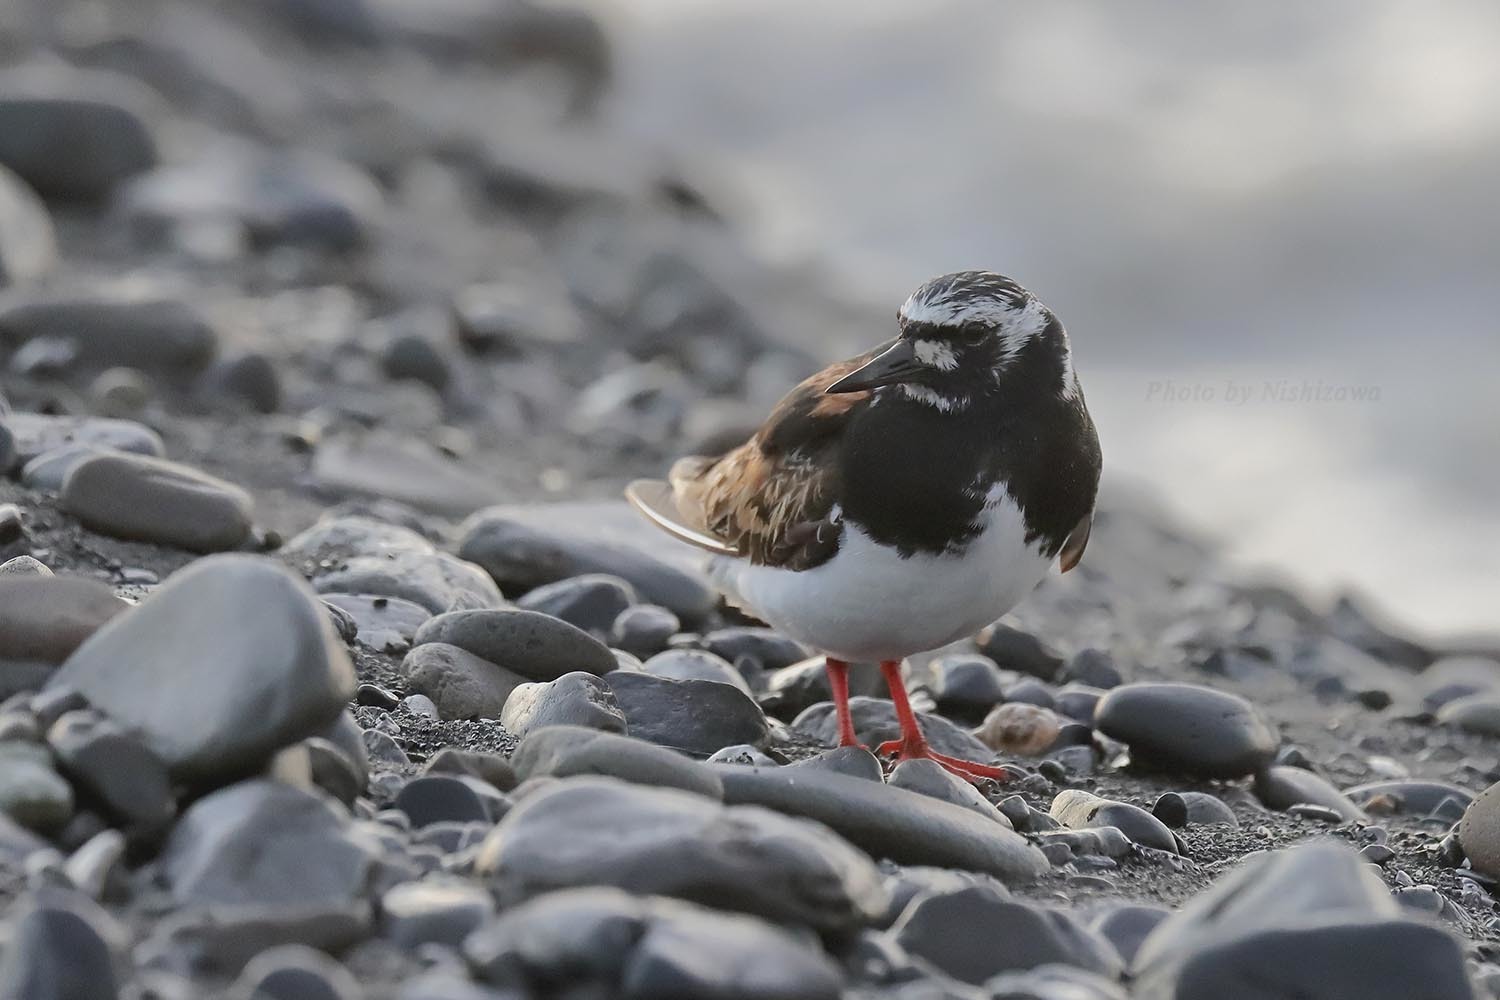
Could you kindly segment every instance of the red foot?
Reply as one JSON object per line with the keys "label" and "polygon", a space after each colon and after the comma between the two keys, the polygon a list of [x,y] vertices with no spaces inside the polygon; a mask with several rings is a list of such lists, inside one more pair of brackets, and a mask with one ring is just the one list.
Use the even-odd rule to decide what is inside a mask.
{"label": "red foot", "polygon": [[916,759],[931,759],[949,771],[972,782],[982,779],[990,779],[1002,783],[1011,779],[1012,773],[1002,766],[984,764],[953,757],[936,752],[924,740],[917,744],[908,744],[903,738],[882,743],[876,750],[878,757],[893,754],[897,762]]}

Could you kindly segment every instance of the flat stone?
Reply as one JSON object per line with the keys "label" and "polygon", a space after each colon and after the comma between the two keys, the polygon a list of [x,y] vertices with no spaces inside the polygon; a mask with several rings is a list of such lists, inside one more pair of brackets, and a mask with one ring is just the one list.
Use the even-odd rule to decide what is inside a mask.
{"label": "flat stone", "polygon": [[512,692],[526,682],[525,678],[453,645],[433,642],[415,646],[402,662],[402,669],[412,690],[431,698],[443,719],[499,719]]}
{"label": "flat stone", "polygon": [[204,557],[172,576],[136,609],[109,622],[74,652],[49,682],[47,691],[69,686],[122,725],[135,732],[179,780],[192,784],[213,784],[254,771],[282,747],[322,731],[337,719],[356,688],[352,667],[321,606],[302,580],[268,558],[236,554]]}
{"label": "flat stone", "polygon": [[56,238],[51,218],[40,198],[23,180],[6,167],[0,166],[0,286],[25,284],[36,280],[54,268],[58,258]]}
{"label": "flat stone", "polygon": [[497,827],[481,848],[475,870],[493,881],[504,898],[518,900],[565,888],[594,885],[614,886],[636,894],[661,894],[832,932],[866,925],[883,911],[887,899],[871,860],[828,830],[756,807],[726,807],[706,797],[662,788],[647,788],[606,778],[574,777],[560,780],[525,797]]}
{"label": "flat stone", "polygon": [[918,794],[842,774],[803,768],[761,768],[730,765],[715,765],[724,787],[725,801],[734,804],[755,804],[821,822],[873,856],[907,864],[949,867],[989,874],[1009,883],[1031,882],[1050,868],[1045,856],[1017,833],[961,807]]}
{"label": "flat stone", "polygon": [[1130,746],[1132,760],[1141,765],[1191,774],[1202,777],[1228,779],[1247,775],[1270,763],[1279,740],[1251,704],[1239,696],[1196,685],[1144,683],[1123,685],[1109,692],[1098,704],[1094,722],[1099,731]]}
{"label": "flat stone", "polygon": [[121,453],[93,455],[74,466],[64,481],[61,496],[62,506],[89,528],[114,537],[159,543],[204,553],[235,549],[248,538],[253,522],[253,500],[242,488],[185,465],[157,458]]}
{"label": "flat stone", "polygon": [[463,776],[427,775],[407,781],[393,801],[393,806],[410,817],[412,828],[419,828],[438,822],[487,822],[491,820],[485,799],[471,782],[477,780]]}
{"label": "flat stone", "polygon": [[1352,848],[1326,841],[1259,855],[1223,876],[1164,921],[1143,942],[1131,968],[1136,1000],[1172,1000],[1191,996],[1248,997],[1246,983],[1255,983],[1256,995],[1268,997],[1359,997],[1363,1000],[1408,1000],[1417,996],[1443,1000],[1473,1000],[1458,940],[1436,925],[1406,918],[1379,878]]}
{"label": "flat stone", "polygon": [[729,661],[705,650],[687,649],[669,649],[650,658],[642,666],[643,673],[674,680],[700,680],[728,684],[750,694],[750,685]]}
{"label": "flat stone", "polygon": [[15,413],[7,416],[4,421],[13,438],[16,462],[24,466],[41,456],[66,448],[87,447],[102,451],[119,451],[161,458],[165,453],[165,447],[158,433],[143,425],[129,420],[90,417],[58,416],[29,413]]}
{"label": "flat stone", "polygon": [[329,799],[275,781],[258,779],[229,786],[198,800],[183,815],[169,837],[158,863],[175,900],[188,905],[227,904],[326,906],[348,904],[363,892],[374,856],[371,849],[350,839],[348,818]]}
{"label": "flat stone", "polygon": [[924,795],[968,809],[985,818],[1011,826],[1010,822],[970,783],[950,773],[934,760],[906,760],[894,768],[888,779],[889,785]]}
{"label": "flat stone", "polygon": [[72,346],[76,365],[94,369],[121,366],[181,379],[207,368],[218,351],[218,333],[199,310],[185,300],[126,292],[80,290],[56,292],[16,294],[0,300],[0,342],[13,350],[30,341],[49,338]]}
{"label": "flat stone", "polygon": [[321,443],[314,455],[311,474],[318,487],[334,493],[368,495],[390,498],[418,509],[455,517],[465,516],[491,501],[499,487],[462,463],[449,458],[425,442],[388,435],[371,435],[356,439],[334,439]]}
{"label": "flat stone", "polygon": [[543,727],[561,725],[580,726],[618,733],[626,732],[626,721],[608,684],[596,675],[575,671],[550,682],[521,684],[511,694],[500,717],[501,725],[509,732],[520,737]]}
{"label": "flat stone", "polygon": [[120,995],[115,962],[126,946],[124,932],[96,904],[76,894],[50,890],[21,901],[0,960],[0,996],[8,1000],[113,1000]]}
{"label": "flat stone", "polygon": [[394,886],[383,895],[380,902],[380,922],[382,934],[404,949],[414,949],[423,944],[438,943],[453,948],[460,947],[467,936],[496,913],[495,902],[487,890],[464,881],[434,878]]}
{"label": "flat stone", "polygon": [[586,574],[557,581],[531,590],[516,602],[517,607],[546,614],[560,619],[601,638],[608,635],[616,618],[638,600],[635,590],[627,581],[605,574]]}
{"label": "flat stone", "polygon": [[733,685],[703,680],[670,680],[643,673],[617,670],[604,676],[627,720],[628,731],[632,736],[665,746],[706,757],[724,746],[741,743],[762,744],[770,737],[770,727],[765,715],[753,699]]}
{"label": "flat stone", "polygon": [[71,711],[61,716],[48,731],[47,739],[62,772],[110,817],[121,823],[132,835],[151,836],[167,829],[176,815],[176,802],[167,768],[145,743],[107,719],[88,711]]}
{"label": "flat stone", "polygon": [[25,827],[42,832],[51,832],[60,829],[73,814],[74,802],[71,786],[53,769],[51,758],[46,748],[28,742],[0,741],[0,812]]}
{"label": "flat stone", "polygon": [[[965,730],[940,716],[917,711],[919,725],[932,747],[941,753],[982,763],[994,761],[994,752]],[[857,739],[864,745],[874,746],[900,737],[900,729],[892,703],[885,699],[855,696],[850,699],[850,707]],[[793,723],[793,728],[825,743],[838,743],[837,719],[831,702],[813,706],[800,714]]]}
{"label": "flat stone", "polygon": [[705,619],[716,603],[716,596],[705,580],[658,559],[639,546],[625,540],[621,533],[607,534],[596,525],[585,529],[584,513],[568,505],[491,507],[474,515],[461,527],[460,555],[485,567],[501,586],[521,593],[561,579],[592,573],[602,573],[622,578],[633,586],[642,599],[670,608],[689,627]]}
{"label": "flat stone", "polygon": [[1364,811],[1324,778],[1315,773],[1302,768],[1287,766],[1272,766],[1256,774],[1253,788],[1257,797],[1263,804],[1272,809],[1285,810],[1301,804],[1310,804],[1332,809],[1346,822],[1364,821],[1368,819]]}
{"label": "flat stone", "polygon": [[1134,842],[1143,846],[1174,853],[1181,853],[1181,843],[1168,827],[1149,812],[1136,806],[1107,799],[1076,789],[1067,789],[1055,796],[1048,813],[1066,828],[1076,830],[1106,827],[1113,827],[1120,830]]}
{"label": "flat stone", "polygon": [[574,726],[556,726],[532,731],[516,748],[510,761],[522,779],[546,776],[561,778],[579,775],[604,775],[639,784],[677,789],[719,800],[723,795],[723,785],[716,770],[672,751],[641,740]]}
{"label": "flat stone", "polygon": [[604,644],[577,627],[539,612],[514,609],[457,611],[439,615],[425,623],[415,635],[415,643],[445,643],[456,646],[531,680],[549,681],[576,670],[603,676],[617,668],[615,658]]}
{"label": "flat stone", "polygon": [[424,773],[435,774],[465,774],[473,776],[502,791],[508,791],[516,786],[518,779],[510,761],[498,754],[463,750],[452,747],[445,747],[430,757],[424,767]]}
{"label": "flat stone", "polygon": [[428,539],[410,527],[369,516],[356,514],[329,514],[285,543],[278,552],[286,560],[311,564],[345,561],[352,557],[367,556],[393,557],[407,552],[432,553],[437,550]]}
{"label": "flat stone", "polygon": [[383,596],[411,601],[435,615],[450,611],[494,608],[504,604],[503,595],[481,568],[446,553],[400,550],[382,554],[355,556],[340,568],[317,575],[311,583],[319,593],[351,593]]}

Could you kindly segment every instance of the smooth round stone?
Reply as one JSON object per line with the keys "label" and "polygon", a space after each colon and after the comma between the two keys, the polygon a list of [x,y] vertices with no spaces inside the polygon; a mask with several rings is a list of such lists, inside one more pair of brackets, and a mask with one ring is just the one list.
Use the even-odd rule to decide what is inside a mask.
{"label": "smooth round stone", "polygon": [[1090,928],[1108,940],[1127,964],[1132,962],[1141,945],[1149,934],[1163,921],[1171,916],[1172,911],[1158,906],[1125,903],[1111,906],[1088,922]]}
{"label": "smooth round stone", "polygon": [[[797,769],[824,770],[882,783],[886,781],[883,767],[878,759],[866,748],[859,746],[839,746],[787,766]],[[774,762],[768,760],[764,762],[751,762],[761,766],[774,766]]]}
{"label": "smooth round stone", "polygon": [[404,883],[387,891],[380,899],[380,923],[382,934],[403,948],[414,949],[423,944],[436,942],[457,949],[466,937],[495,913],[496,904],[487,890],[466,882],[434,879]]}
{"label": "smooth round stone", "polygon": [[480,568],[446,553],[408,549],[399,549],[381,554],[357,556],[346,561],[337,569],[317,575],[312,582],[318,593],[364,594],[403,599],[417,604],[436,616],[449,611],[496,608],[505,602],[500,591]]}
{"label": "smooth round stone", "polygon": [[1186,802],[1180,794],[1175,792],[1167,792],[1158,797],[1153,805],[1150,813],[1171,829],[1180,829],[1188,825],[1189,819],[1189,810]]}
{"label": "smooth round stone", "polygon": [[1056,743],[1062,728],[1062,721],[1051,709],[1021,702],[996,705],[985,718],[975,733],[981,742],[996,752],[1032,756],[1042,755]]}
{"label": "smooth round stone", "polygon": [[247,539],[252,526],[253,502],[249,494],[237,486],[190,467],[162,459],[119,453],[94,455],[73,467],[64,481],[61,496],[62,507],[91,529],[116,537],[165,544],[204,553],[235,549]]}
{"label": "smooth round stone", "polygon": [[412,645],[418,628],[433,616],[427,609],[416,603],[398,598],[364,594],[323,593],[322,597],[324,601],[347,612],[354,624],[356,641],[367,648],[387,652],[403,652]]}
{"label": "smooth round stone", "polygon": [[511,762],[497,754],[463,750],[451,747],[445,747],[429,758],[424,768],[424,773],[471,775],[502,791],[508,791],[515,787],[518,779]]}
{"label": "smooth round stone", "polygon": [[173,828],[158,862],[174,898],[182,904],[345,904],[364,894],[374,848],[348,837],[349,817],[324,795],[307,792],[274,780],[257,779],[228,786],[196,801]]}
{"label": "smooth round stone", "polygon": [[1473,793],[1459,786],[1442,782],[1415,780],[1391,780],[1364,784],[1344,790],[1344,794],[1357,805],[1376,811],[1375,799],[1387,804],[1386,810],[1416,815],[1430,815],[1454,809],[1461,815],[1474,799]]}
{"label": "smooth round stone", "polygon": [[0,997],[17,1000],[112,1000],[119,995],[114,955],[125,946],[123,931],[96,905],[72,892],[44,891],[21,903],[0,958]]}
{"label": "smooth round stone", "polygon": [[1426,921],[1406,918],[1377,874],[1349,846],[1325,841],[1259,854],[1220,878],[1156,927],[1140,946],[1132,968],[1132,996],[1145,1000],[1206,996],[1229,997],[1245,995],[1246,982],[1254,982],[1259,995],[1269,997],[1358,997],[1362,1000],[1411,1000],[1413,996],[1465,1000],[1472,997],[1461,946],[1450,932]]}
{"label": "smooth round stone", "polygon": [[1176,793],[1186,804],[1188,822],[1199,825],[1224,824],[1237,827],[1239,823],[1232,809],[1219,798],[1208,793],[1189,791]]}
{"label": "smooth round stone", "polygon": [[1012,703],[1027,704],[1050,709],[1054,703],[1052,691],[1048,685],[1035,678],[1023,678],[1015,683],[1007,686],[1003,692],[1003,700]]}
{"label": "smooth round stone", "polygon": [[1181,843],[1166,825],[1150,813],[1136,806],[1099,797],[1077,789],[1067,789],[1055,796],[1048,813],[1066,828],[1074,830],[1108,827],[1117,828],[1134,842],[1142,846],[1173,853],[1181,853]]}
{"label": "smooth round stone", "polygon": [[94,835],[71,854],[64,866],[64,873],[74,887],[96,901],[120,889],[129,875],[125,862],[127,843],[124,835],[117,830],[106,829]]}
{"label": "smooth round stone", "polygon": [[[41,199],[25,182],[8,168],[0,166],[0,286],[26,284],[44,275],[55,267],[58,257],[55,233],[50,215]],[[0,470],[5,467],[0,460]]]}
{"label": "smooth round stone", "polygon": [[28,742],[0,741],[0,812],[27,828],[43,832],[59,830],[73,814],[74,802],[72,787],[53,769],[51,757],[46,748]]}
{"label": "smooth round stone", "polygon": [[202,377],[198,391],[220,406],[230,400],[238,402],[257,414],[276,414],[282,407],[284,396],[282,380],[275,361],[263,354],[251,352],[226,358],[216,362]]}
{"label": "smooth round stone", "polygon": [[982,630],[975,639],[979,652],[994,661],[1000,668],[1030,675],[1045,681],[1052,681],[1064,665],[1062,657],[1032,634],[1009,626],[997,624]]}
{"label": "smooth round stone", "polygon": [[443,643],[458,647],[531,680],[549,681],[576,670],[603,676],[616,668],[616,659],[607,646],[579,628],[542,613],[515,609],[455,611],[435,616],[420,627],[414,638],[415,644]]}
{"label": "smooth round stone", "polygon": [[93,411],[103,416],[115,418],[128,418],[141,414],[156,395],[156,390],[150,379],[136,369],[125,367],[114,367],[101,372],[90,384],[88,389]]}
{"label": "smooth round stone", "polygon": [[1500,736],[1500,693],[1477,693],[1455,699],[1444,704],[1436,713],[1436,721],[1440,724],[1453,726],[1468,732],[1491,737]]}
{"label": "smooth round stone", "polygon": [[448,360],[430,339],[416,334],[403,334],[395,337],[382,348],[380,359],[382,369],[388,378],[397,380],[408,379],[423,383],[440,392],[449,384],[453,376]]}
{"label": "smooth round stone", "polygon": [[102,626],[129,608],[129,604],[115,596],[111,588],[95,580],[82,577],[8,575],[0,578],[0,653],[7,659],[37,661],[48,664],[61,663]]}
{"label": "smooth round stone", "polygon": [[711,764],[717,763],[736,764],[747,766],[775,766],[779,763],[757,748],[748,744],[738,744],[721,748],[709,757],[705,762]]}
{"label": "smooth round stone", "polygon": [[777,670],[808,658],[809,652],[806,647],[770,628],[746,626],[736,626],[711,631],[702,637],[702,648],[732,664],[744,657],[752,658],[763,670]]}
{"label": "smooth round stone", "polygon": [[1107,693],[1103,690],[1075,684],[1069,684],[1055,691],[1053,708],[1062,715],[1074,720],[1092,725],[1099,700]]}
{"label": "smooth round stone", "polygon": [[604,676],[627,722],[628,732],[634,737],[704,757],[724,746],[740,743],[762,745],[770,738],[770,725],[759,705],[744,691],[730,684],[700,680],[671,680],[640,672],[616,670]]}
{"label": "smooth round stone", "polygon": [[180,782],[211,785],[259,768],[280,748],[322,731],[337,719],[356,689],[353,668],[320,603],[302,580],[276,561],[263,557],[233,554],[205,557],[173,575],[136,609],[109,622],[74,652],[49,683],[48,690],[71,687],[125,728],[137,733]]}
{"label": "smooth round stone", "polygon": [[987,657],[975,654],[958,653],[939,656],[929,664],[930,679],[929,687],[939,709],[946,714],[956,715],[970,720],[980,718],[992,707],[1004,700],[1005,675],[995,663]]}
{"label": "smooth round stone", "polygon": [[40,456],[66,448],[89,447],[104,451],[118,451],[160,458],[165,454],[165,447],[159,435],[148,427],[132,421],[92,417],[58,416],[28,413],[16,413],[5,417],[6,425],[13,436],[17,461],[27,466]]}
{"label": "smooth round stone", "polygon": [[971,784],[953,775],[934,761],[917,759],[904,761],[895,767],[887,780],[891,787],[902,788],[968,809],[990,820],[1010,826],[1010,822]]}
{"label": "smooth round stone", "polygon": [[1287,766],[1272,766],[1256,774],[1253,788],[1257,798],[1271,809],[1288,810],[1298,805],[1309,804],[1333,810],[1344,822],[1364,821],[1369,817],[1333,785],[1315,773],[1302,768]]}
{"label": "smooth round stone", "polygon": [[408,781],[394,800],[394,807],[407,814],[414,829],[438,822],[485,822],[491,819],[484,800],[470,782],[475,779],[443,775],[428,775]]}
{"label": "smooth round stone", "polygon": [[[407,553],[434,554],[436,550],[432,543],[416,529],[416,524],[394,523],[390,520],[365,513],[343,514],[331,512],[281,546],[280,555],[286,559],[310,564],[327,563],[341,563],[356,557],[395,558]],[[407,520],[397,515],[396,520]]]}
{"label": "smooth round stone", "polygon": [[150,836],[166,829],[176,814],[176,802],[166,765],[140,740],[103,717],[88,711],[70,711],[61,716],[46,735],[60,769],[99,807],[133,834]]}
{"label": "smooth round stone", "polygon": [[583,672],[574,672],[549,682],[524,683],[513,690],[500,716],[500,722],[506,730],[519,737],[546,726],[566,725],[579,726],[619,733],[626,732],[626,721],[609,686],[597,676]]}
{"label": "smooth round stone", "polygon": [[379,432],[356,438],[329,439],[318,445],[310,471],[315,482],[325,489],[337,493],[385,497],[421,510],[457,517],[469,513],[492,498],[497,487],[475,469],[444,454],[426,441]]}
{"label": "smooth round stone", "polygon": [[436,720],[441,718],[434,702],[424,694],[412,694],[402,700],[402,704],[409,713],[418,717]]}
{"label": "smooth round stone", "polygon": [[611,626],[609,640],[612,647],[624,650],[639,657],[649,657],[665,649],[670,638],[681,631],[680,621],[670,610],[656,605],[643,604],[630,607],[620,613]]}
{"label": "smooth round stone", "polygon": [[873,856],[908,865],[934,865],[990,874],[1006,882],[1029,883],[1047,871],[1050,865],[1040,851],[1018,834],[967,809],[898,788],[892,788],[858,777],[810,768],[768,768],[716,765],[727,803],[758,805],[821,822]]}
{"label": "smooth round stone", "polygon": [[[89,74],[86,87],[19,89],[0,99],[0,164],[7,166],[47,200],[97,203],[106,200],[119,184],[157,164],[157,145],[145,121],[132,109],[108,95],[119,83],[108,74]],[[129,81],[120,80],[128,93],[135,93]]]}
{"label": "smooth round stone", "polygon": [[49,578],[55,576],[52,570],[43,563],[28,555],[21,555],[0,563],[0,578],[7,577],[44,577]]}
{"label": "smooth round stone", "polygon": [[644,895],[663,894],[833,933],[868,924],[884,910],[887,898],[872,860],[827,830],[762,809],[726,807],[711,799],[674,790],[643,787],[605,778],[575,777],[556,781],[522,799],[484,843],[476,863],[477,873],[492,880],[502,897],[518,899],[576,886],[605,885]]}
{"label": "smooth round stone", "polygon": [[908,907],[890,931],[897,942],[909,953],[923,959],[960,981],[977,985],[1000,973],[1056,963],[1093,971],[1114,980],[1122,970],[1122,962],[1109,942],[1065,913],[1007,897],[1001,890],[988,886],[974,886],[949,893],[921,898]]}
{"label": "smooth round stone", "polygon": [[231,989],[232,997],[250,1000],[360,1000],[364,993],[351,973],[339,963],[319,950],[300,944],[287,944],[268,949],[255,956],[245,967]]}
{"label": "smooth round stone", "polygon": [[178,378],[204,370],[218,352],[218,334],[198,309],[186,301],[160,297],[152,298],[110,293],[66,292],[57,294],[33,295],[0,306],[0,341],[16,344],[50,338],[66,342],[76,350],[76,363],[97,368],[126,367]]}
{"label": "smooth round stone", "polygon": [[67,445],[44,452],[28,461],[21,470],[21,481],[27,488],[59,493],[68,473],[76,466],[88,458],[112,450],[88,444]]}
{"label": "smooth round stone", "polygon": [[530,591],[516,602],[518,608],[542,613],[560,619],[597,636],[607,636],[616,618],[638,600],[633,587],[624,580],[604,574],[590,574],[557,581]]}
{"label": "smooth round stone", "polygon": [[401,668],[411,690],[431,698],[443,719],[499,719],[512,692],[526,682],[525,678],[456,646],[435,642],[415,646],[403,660]]}
{"label": "smooth round stone", "polygon": [[1492,877],[1500,874],[1500,784],[1495,784],[1481,792],[1466,809],[1458,827],[1459,841],[1473,868]]}
{"label": "smooth round stone", "polygon": [[1272,760],[1279,740],[1251,704],[1239,696],[1195,685],[1144,683],[1116,687],[1098,703],[1094,723],[1099,731],[1130,746],[1132,760],[1142,765],[1207,777],[1226,779],[1249,775]]}
{"label": "smooth round stone", "polygon": [[673,788],[719,800],[723,794],[722,782],[714,769],[667,749],[639,740],[597,730],[573,726],[555,726],[533,731],[522,740],[510,760],[521,779],[549,776],[559,778],[581,775],[607,776],[638,784]]}
{"label": "smooth round stone", "polygon": [[1070,659],[1064,668],[1061,677],[1063,681],[1074,682],[1097,689],[1108,690],[1118,686],[1123,682],[1123,676],[1115,664],[1113,656],[1107,651],[1095,648],[1089,648],[1080,651]]}
{"label": "smooth round stone", "polygon": [[653,656],[642,665],[642,671],[654,676],[675,680],[700,680],[728,684],[750,694],[750,686],[731,663],[716,655],[705,650],[689,649],[670,649]]}

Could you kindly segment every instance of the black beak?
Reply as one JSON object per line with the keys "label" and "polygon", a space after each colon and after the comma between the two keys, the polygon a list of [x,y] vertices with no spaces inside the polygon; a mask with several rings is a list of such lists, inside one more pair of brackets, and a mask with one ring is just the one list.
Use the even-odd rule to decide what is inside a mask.
{"label": "black beak", "polygon": [[840,394],[867,390],[900,382],[926,370],[925,366],[916,360],[912,343],[904,339],[897,339],[894,344],[866,364],[830,385],[823,391],[827,394]]}

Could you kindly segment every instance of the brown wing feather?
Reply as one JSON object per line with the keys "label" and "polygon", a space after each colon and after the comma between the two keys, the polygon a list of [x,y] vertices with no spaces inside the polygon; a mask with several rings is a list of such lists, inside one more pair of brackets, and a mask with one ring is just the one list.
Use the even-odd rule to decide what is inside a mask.
{"label": "brown wing feather", "polygon": [[825,395],[823,389],[868,361],[877,351],[833,365],[800,383],[779,403],[756,436],[718,459],[689,458],[677,462],[670,477],[676,504],[687,524],[717,538],[754,563],[808,569],[832,556],[838,545],[838,525],[828,518],[837,494],[838,463],[834,460],[839,437],[851,414],[869,401],[870,392]]}

